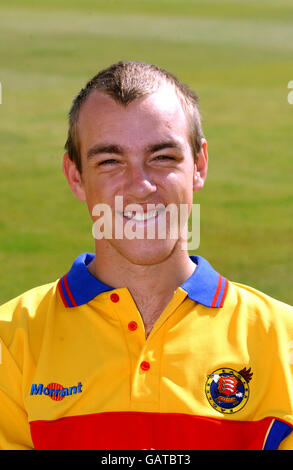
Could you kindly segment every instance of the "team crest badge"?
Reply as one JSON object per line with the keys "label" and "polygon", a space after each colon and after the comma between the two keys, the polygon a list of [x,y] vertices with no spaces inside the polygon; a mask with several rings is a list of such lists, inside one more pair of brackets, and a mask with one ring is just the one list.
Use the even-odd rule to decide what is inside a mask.
{"label": "team crest badge", "polygon": [[219,368],[208,376],[205,388],[207,398],[212,407],[221,413],[228,414],[232,414],[237,412],[243,408],[247,402],[249,397],[249,386],[248,384],[252,377],[253,374],[250,367],[249,369],[244,368],[238,372],[230,368]]}

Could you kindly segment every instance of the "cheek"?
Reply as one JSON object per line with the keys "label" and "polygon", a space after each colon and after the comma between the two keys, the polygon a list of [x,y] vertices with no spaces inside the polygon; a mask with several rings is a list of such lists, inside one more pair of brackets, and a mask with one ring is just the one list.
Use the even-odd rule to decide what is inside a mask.
{"label": "cheek", "polygon": [[115,196],[117,193],[118,188],[114,178],[109,175],[97,176],[91,174],[89,178],[88,178],[84,187],[86,195],[86,200],[89,208],[91,211],[93,207],[98,204],[106,204],[113,208],[115,201]]}
{"label": "cheek", "polygon": [[171,197],[178,199],[178,202],[183,202],[191,204],[193,200],[193,172],[191,171],[188,173],[171,173],[166,177],[165,182],[165,188],[168,188],[168,192]]}

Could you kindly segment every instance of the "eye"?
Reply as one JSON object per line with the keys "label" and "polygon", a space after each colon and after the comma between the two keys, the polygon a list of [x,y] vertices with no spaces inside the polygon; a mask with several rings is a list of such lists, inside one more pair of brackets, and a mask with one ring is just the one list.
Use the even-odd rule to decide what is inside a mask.
{"label": "eye", "polygon": [[100,166],[110,164],[114,164],[119,162],[115,159],[107,159],[102,161],[101,161],[97,163],[97,166]]}
{"label": "eye", "polygon": [[167,155],[159,155],[154,158],[157,160],[175,160],[175,158],[171,156]]}

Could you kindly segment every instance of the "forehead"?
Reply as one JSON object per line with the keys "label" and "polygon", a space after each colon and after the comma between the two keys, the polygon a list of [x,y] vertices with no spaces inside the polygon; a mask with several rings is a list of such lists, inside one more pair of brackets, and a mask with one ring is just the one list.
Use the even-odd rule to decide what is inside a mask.
{"label": "forehead", "polygon": [[189,140],[189,128],[186,115],[183,109],[181,101],[173,88],[169,85],[160,87],[158,91],[134,100],[127,105],[120,104],[111,97],[106,94],[99,91],[92,91],[82,106],[79,115],[77,126],[81,153],[87,150],[87,147],[96,143],[96,141],[105,140],[110,143],[114,140],[119,140],[119,144],[127,146],[142,145],[152,143],[151,141],[166,138],[176,138],[183,142]]}

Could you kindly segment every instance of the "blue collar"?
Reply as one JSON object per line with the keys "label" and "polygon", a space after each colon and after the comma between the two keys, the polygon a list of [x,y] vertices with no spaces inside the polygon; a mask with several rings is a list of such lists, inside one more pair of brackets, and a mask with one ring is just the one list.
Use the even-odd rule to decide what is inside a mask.
{"label": "blue collar", "polygon": [[[87,303],[100,294],[104,292],[114,290],[114,288],[103,283],[93,276],[86,267],[93,259],[95,254],[84,253],[77,257],[68,273],[59,279],[58,286],[63,302],[66,307],[76,307]],[[189,298],[207,307],[219,308],[223,306],[227,291],[228,281],[215,271],[209,263],[205,259],[200,256],[190,256],[191,260],[198,265],[194,272],[180,287],[185,290]]]}

